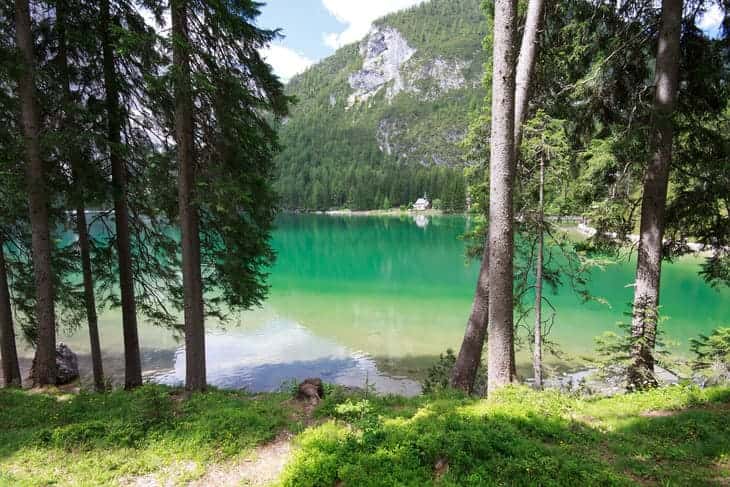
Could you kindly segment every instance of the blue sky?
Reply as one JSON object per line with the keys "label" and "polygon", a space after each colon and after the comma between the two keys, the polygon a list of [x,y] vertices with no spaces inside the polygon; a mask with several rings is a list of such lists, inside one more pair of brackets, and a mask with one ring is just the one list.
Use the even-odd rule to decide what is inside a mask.
{"label": "blue sky", "polygon": [[[427,0],[260,0],[265,3],[258,25],[268,28],[281,28],[285,37],[264,50],[264,55],[279,76],[285,81],[314,63],[333,53],[338,47],[359,40],[365,36],[374,20],[389,13],[418,4]],[[698,23],[701,28],[712,35],[718,35],[720,25],[723,15],[722,10],[714,3]]]}

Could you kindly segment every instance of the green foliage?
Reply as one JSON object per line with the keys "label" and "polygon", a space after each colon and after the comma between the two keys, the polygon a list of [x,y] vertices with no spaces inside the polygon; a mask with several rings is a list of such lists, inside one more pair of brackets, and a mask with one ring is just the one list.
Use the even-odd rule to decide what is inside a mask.
{"label": "green foliage", "polygon": [[[142,475],[160,470],[163,465],[179,465],[190,461],[199,475],[204,471],[204,465],[246,452],[256,445],[270,440],[290,422],[281,404],[283,395],[249,396],[240,393],[216,391],[185,397],[184,392],[164,387],[147,385],[132,392],[118,391],[106,394],[81,393],[75,396],[40,394],[6,390],[0,391],[0,420],[3,425],[0,435],[0,472],[13,472],[10,478],[0,476],[0,484],[35,485],[59,482],[80,485],[110,485],[118,482],[124,477]],[[172,468],[167,473],[172,481],[182,473]]]}
{"label": "green foliage", "polygon": [[[611,378],[626,384],[627,389],[633,387],[628,382],[628,373],[633,361],[631,352],[633,348],[642,345],[654,350],[654,358],[657,364],[672,368],[674,364],[669,349],[670,343],[666,343],[662,338],[664,334],[660,319],[657,328],[657,336],[653,347],[648,344],[646,336],[634,337],[631,331],[631,323],[619,322],[617,325],[619,332],[607,331],[595,339],[595,356],[592,360],[598,366],[600,374],[605,378]],[[652,377],[647,377],[642,380],[648,384],[656,384],[656,379]],[[631,317],[631,312],[626,314]]]}
{"label": "green foliage", "polygon": [[[450,379],[456,361],[456,357],[452,349],[447,349],[445,354],[440,354],[437,362],[428,369],[426,377],[423,382],[423,394],[440,394],[450,391]],[[474,391],[479,395],[486,391],[487,378],[486,369],[486,364],[482,362],[477,371],[474,387]]]}
{"label": "green foliage", "polygon": [[[676,387],[616,398],[584,401],[552,392],[536,392],[521,387],[505,389],[487,400],[427,396],[393,403],[392,398],[372,399],[367,413],[373,418],[364,428],[359,414],[353,422],[343,417],[304,431],[297,439],[300,448],[287,468],[281,481],[282,486],[356,485],[360,486],[393,485],[635,485],[636,481],[663,484],[701,484],[717,477],[716,463],[727,451],[729,425],[722,410],[710,403],[730,401],[729,389],[701,390],[695,387]],[[672,414],[653,417],[646,412],[672,410]],[[346,409],[351,410],[353,403],[343,398]]]}
{"label": "green foliage", "polygon": [[426,378],[423,383],[423,393],[428,394],[448,389],[451,374],[456,361],[456,357],[452,349],[447,349],[445,354],[440,354],[436,363],[428,369]]}
{"label": "green foliage", "polygon": [[690,348],[695,355],[695,359],[692,363],[693,368],[700,373],[704,375],[713,382],[730,381],[730,328],[724,328],[720,327],[713,331],[709,336],[701,335],[697,338],[692,340]]}
{"label": "green foliage", "polygon": [[[726,408],[730,401],[730,389],[721,387],[702,389],[692,386],[676,386],[628,395],[585,400],[551,391],[537,392],[525,387],[509,387],[485,400],[445,394],[414,397],[378,396],[333,386],[315,413],[320,420],[296,436],[297,447],[279,482],[286,486],[359,485],[633,485],[637,482],[665,485],[705,485],[730,474],[724,462],[730,447]],[[288,418],[296,413],[284,394],[268,394],[253,396],[232,392],[214,391],[186,396],[184,392],[159,386],[145,386],[138,391],[103,394],[57,395],[14,390],[0,390],[0,485],[44,485],[57,482],[79,485],[109,485],[153,476],[161,483],[179,483],[196,478],[232,456],[244,455],[254,446],[271,440],[282,428],[293,426]]]}

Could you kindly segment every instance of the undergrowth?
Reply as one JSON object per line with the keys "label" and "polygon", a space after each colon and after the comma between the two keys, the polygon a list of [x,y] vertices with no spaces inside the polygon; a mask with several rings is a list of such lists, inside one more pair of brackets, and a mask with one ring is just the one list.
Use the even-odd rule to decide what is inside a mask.
{"label": "undergrowth", "polygon": [[280,479],[281,486],[411,486],[434,485],[457,486],[524,485],[724,485],[730,477],[730,387],[702,388],[684,385],[608,398],[583,398],[552,391],[538,392],[525,387],[511,387],[482,400],[447,390],[412,398],[373,395],[372,391],[352,391],[328,385],[326,397],[313,412],[312,425],[302,431],[296,417],[302,411],[288,394],[248,395],[244,393],[217,391],[187,396],[180,391],[160,386],[146,386],[133,392],[64,394],[0,390],[0,485],[127,485],[149,475],[162,484],[181,485],[224,461],[249,454],[255,446],[266,443],[286,428],[297,433],[294,452]]}

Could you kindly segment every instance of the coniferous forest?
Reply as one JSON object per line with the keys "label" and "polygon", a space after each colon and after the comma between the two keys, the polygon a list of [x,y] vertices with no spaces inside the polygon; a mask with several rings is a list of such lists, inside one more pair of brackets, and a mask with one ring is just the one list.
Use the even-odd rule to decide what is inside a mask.
{"label": "coniferous forest", "polygon": [[[497,485],[725,485],[730,477],[730,7],[728,0],[428,0],[383,8],[360,40],[341,44],[285,82],[275,67],[270,48],[282,47],[287,31],[267,24],[283,3],[246,0],[2,0],[0,9],[0,485],[280,485],[284,486]],[[335,1],[316,2],[311,21],[324,11],[345,26]],[[590,351],[579,341],[598,326]],[[431,212],[413,204],[424,197]]]}

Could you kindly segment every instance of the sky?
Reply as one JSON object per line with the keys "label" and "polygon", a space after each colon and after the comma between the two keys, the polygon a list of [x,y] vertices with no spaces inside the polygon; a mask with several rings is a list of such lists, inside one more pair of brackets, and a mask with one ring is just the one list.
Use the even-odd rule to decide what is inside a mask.
{"label": "sky", "polygon": [[[272,29],[280,28],[284,37],[274,43],[264,51],[264,55],[275,71],[285,82],[311,65],[333,53],[338,47],[360,40],[369,30],[373,21],[389,13],[421,3],[426,0],[262,0],[265,4],[258,22],[259,26]],[[724,13],[714,4],[698,22],[699,27],[710,35],[717,36]]]}

